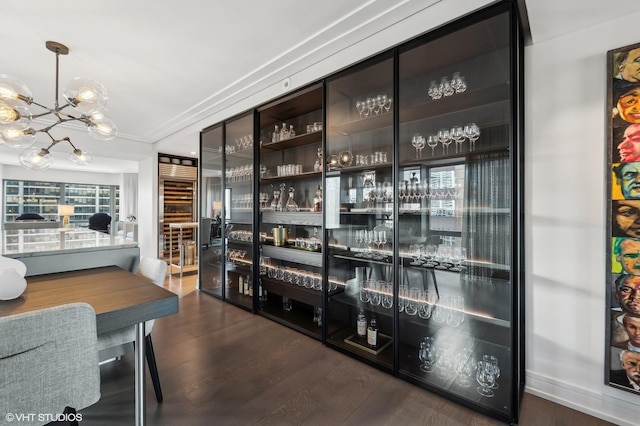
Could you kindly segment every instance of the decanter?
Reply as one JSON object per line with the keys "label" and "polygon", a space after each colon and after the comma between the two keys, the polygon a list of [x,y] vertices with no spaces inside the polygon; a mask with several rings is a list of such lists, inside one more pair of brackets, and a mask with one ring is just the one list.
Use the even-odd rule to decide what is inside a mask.
{"label": "decanter", "polygon": [[280,191],[278,190],[274,190],[273,195],[273,199],[271,203],[271,210],[274,211],[278,211],[279,209],[280,195]]}
{"label": "decanter", "polygon": [[275,125],[275,127],[274,131],[272,135],[272,142],[278,142],[280,139],[280,133],[278,125]]}
{"label": "decanter", "polygon": [[282,141],[288,139],[289,135],[289,133],[287,130],[287,126],[283,121],[280,133],[280,140]]}
{"label": "decanter", "polygon": [[314,168],[313,166],[314,171],[322,171],[322,161],[323,157],[322,148],[318,148],[317,151],[317,158],[314,164]]}
{"label": "decanter", "polygon": [[320,186],[319,185],[315,195],[313,199],[313,211],[316,212],[321,212],[322,210],[322,187]]}
{"label": "decanter", "polygon": [[289,189],[289,195],[288,199],[286,203],[286,211],[292,212],[296,212],[300,210],[299,209],[297,204],[294,199],[295,190],[292,185]]}
{"label": "decanter", "polygon": [[296,132],[294,130],[293,125],[290,125],[289,128],[288,137],[291,138],[292,138],[296,136]]}

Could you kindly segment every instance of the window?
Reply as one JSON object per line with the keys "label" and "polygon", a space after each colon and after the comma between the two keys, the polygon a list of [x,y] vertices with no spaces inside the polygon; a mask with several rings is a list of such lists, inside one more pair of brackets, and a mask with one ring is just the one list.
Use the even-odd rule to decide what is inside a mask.
{"label": "window", "polygon": [[102,212],[109,214],[113,218],[117,217],[119,210],[119,186],[51,182],[4,180],[4,222],[12,222],[23,213],[36,213],[42,216],[47,220],[58,220],[58,204],[69,204],[75,206],[75,214],[70,217],[70,224],[78,226],[88,226],[88,218],[95,213]]}

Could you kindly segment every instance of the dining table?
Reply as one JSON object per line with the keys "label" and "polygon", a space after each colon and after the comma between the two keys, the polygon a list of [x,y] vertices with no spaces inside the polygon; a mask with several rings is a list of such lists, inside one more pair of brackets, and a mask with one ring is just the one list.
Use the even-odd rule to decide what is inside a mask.
{"label": "dining table", "polygon": [[145,321],[173,314],[178,312],[178,296],[146,279],[118,266],[106,266],[95,268],[70,271],[27,277],[27,288],[20,297],[7,301],[0,301],[0,317],[12,315],[77,302],[85,302],[92,306],[96,314],[97,335],[103,333],[135,325],[136,329],[135,346],[135,425],[144,426],[146,419],[145,392]]}

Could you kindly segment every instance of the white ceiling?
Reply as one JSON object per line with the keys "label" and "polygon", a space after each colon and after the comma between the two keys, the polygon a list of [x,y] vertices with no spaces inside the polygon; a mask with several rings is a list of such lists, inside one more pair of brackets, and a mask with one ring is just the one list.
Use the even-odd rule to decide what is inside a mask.
{"label": "white ceiling", "polygon": [[[87,1],[83,0],[31,0],[23,2],[3,2],[1,12],[0,39],[5,41],[0,49],[0,73],[17,77],[29,86],[36,101],[49,106],[54,102],[55,55],[45,49],[45,41],[52,40],[68,45],[71,54],[60,57],[60,90],[73,76],[91,77],[103,83],[109,91],[108,114],[118,126],[118,138],[107,142],[97,142],[77,128],[54,130],[57,137],[69,135],[79,148],[92,150],[95,158],[93,170],[118,172],[136,170],[137,161],[158,151],[189,156],[198,150],[198,133],[202,128],[226,118],[230,111],[241,112],[244,104],[258,94],[280,86],[287,77],[304,73],[325,58],[335,58],[348,49],[384,34],[383,42],[362,50],[365,57],[380,51],[405,39],[423,32],[491,2],[484,0],[258,0],[137,0]],[[536,43],[612,19],[622,14],[640,10],[638,0],[519,0],[526,3],[532,42]],[[68,148],[57,146],[54,150],[54,168],[72,168],[65,159]],[[18,151],[0,146],[0,164],[16,164]],[[336,58],[334,69],[349,65]],[[39,145],[46,145],[46,136],[38,135]],[[292,88],[301,85],[309,81],[292,81]]]}

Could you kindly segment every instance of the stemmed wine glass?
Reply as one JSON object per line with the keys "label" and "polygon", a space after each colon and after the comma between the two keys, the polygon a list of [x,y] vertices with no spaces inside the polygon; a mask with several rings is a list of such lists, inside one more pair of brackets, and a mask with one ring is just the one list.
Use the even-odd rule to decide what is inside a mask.
{"label": "stemmed wine glass", "polygon": [[498,389],[499,387],[497,380],[499,378],[500,374],[500,369],[498,365],[498,361],[497,357],[490,355],[483,355],[482,360],[488,363],[490,367],[486,367],[491,369],[494,375],[495,379],[494,380],[494,384],[490,387],[493,389]]}
{"label": "stemmed wine glass", "polygon": [[[462,127],[460,126],[455,126],[451,128],[450,134],[451,138],[455,141],[456,145],[455,147],[456,149],[456,153],[460,152],[461,154],[462,150],[462,145],[464,141],[465,137],[464,131]],[[459,149],[458,145],[460,145]]]}
{"label": "stemmed wine glass", "polygon": [[481,385],[476,389],[482,396],[489,397],[494,397],[494,392],[490,389],[496,384],[496,378],[495,373],[493,367],[490,362],[483,360],[477,363],[476,378],[477,382]]}
{"label": "stemmed wine glass", "polygon": [[411,257],[415,260],[409,264],[415,266],[420,266],[421,264],[420,259],[422,255],[423,246],[420,244],[415,244],[411,246]]}
{"label": "stemmed wine glass", "polygon": [[461,93],[467,90],[467,85],[464,77],[459,74],[461,73],[457,72],[454,72],[453,77],[452,75],[451,85],[455,90],[456,93]]}
{"label": "stemmed wine glass", "polygon": [[480,129],[475,123],[471,123],[467,125],[466,125],[464,129],[464,133],[465,135],[469,140],[471,144],[471,148],[470,149],[471,151],[475,150],[475,141],[479,139],[480,135]]}
{"label": "stemmed wine glass", "polygon": [[364,114],[366,107],[366,103],[363,101],[357,101],[356,104],[356,108],[360,115],[360,118],[364,118],[365,117]]}
{"label": "stemmed wine glass", "polygon": [[[451,142],[451,138],[450,131],[447,129],[442,129],[438,131],[438,140],[442,143],[443,147],[443,155],[447,155],[448,153],[448,147]],[[446,153],[445,151],[446,148]]]}
{"label": "stemmed wine glass", "polygon": [[432,157],[435,156],[435,151],[434,153],[435,148],[438,144],[438,136],[436,135],[430,135],[427,140],[427,145],[432,148]]}
{"label": "stemmed wine glass", "polygon": [[416,158],[419,159],[421,158],[421,152],[424,147],[426,143],[425,139],[423,136],[419,135],[414,135],[412,139],[412,145],[416,150]]}
{"label": "stemmed wine glass", "polygon": [[428,96],[432,98],[434,100],[440,99],[442,97],[442,93],[440,90],[438,83],[434,80],[432,80],[430,84],[430,86],[428,90]]}

